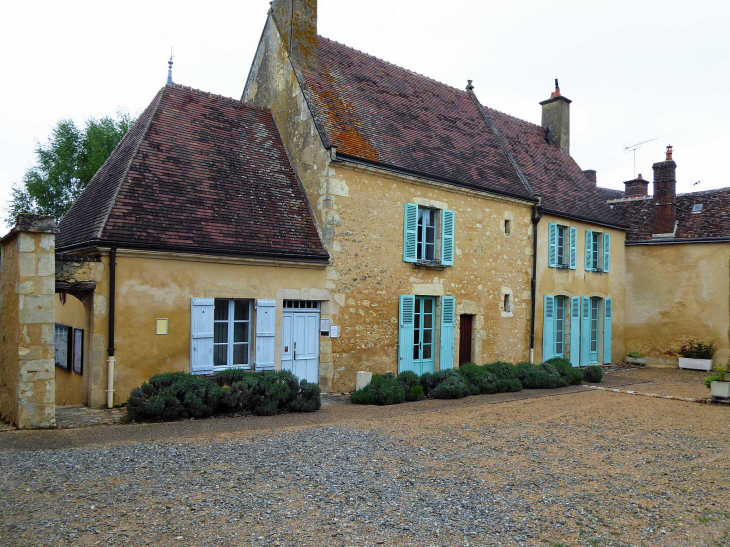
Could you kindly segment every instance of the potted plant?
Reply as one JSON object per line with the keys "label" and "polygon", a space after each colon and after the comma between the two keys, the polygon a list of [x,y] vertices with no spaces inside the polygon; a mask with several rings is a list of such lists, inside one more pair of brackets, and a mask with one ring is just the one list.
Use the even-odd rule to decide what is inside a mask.
{"label": "potted plant", "polygon": [[705,379],[705,385],[710,388],[713,399],[719,399],[726,400],[730,399],[730,381],[725,380],[727,369],[720,367],[716,367],[713,369],[716,374]]}
{"label": "potted plant", "polygon": [[714,352],[714,342],[704,342],[695,340],[691,340],[681,346],[678,352],[679,358],[679,368],[695,370],[710,371],[712,367],[712,359]]}
{"label": "potted plant", "polygon": [[626,362],[630,364],[642,365],[646,365],[647,361],[645,358],[641,358],[640,352],[633,350],[626,353]]}

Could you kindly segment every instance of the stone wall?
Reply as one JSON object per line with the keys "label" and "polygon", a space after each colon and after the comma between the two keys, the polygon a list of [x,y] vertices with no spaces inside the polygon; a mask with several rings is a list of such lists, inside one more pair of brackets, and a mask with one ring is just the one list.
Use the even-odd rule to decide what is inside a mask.
{"label": "stone wall", "polygon": [[55,370],[54,347],[55,239],[56,225],[53,218],[34,215],[20,215],[16,226],[2,241],[2,269],[0,273],[2,300],[2,338],[0,350],[0,413],[20,428],[39,428],[55,426]]}

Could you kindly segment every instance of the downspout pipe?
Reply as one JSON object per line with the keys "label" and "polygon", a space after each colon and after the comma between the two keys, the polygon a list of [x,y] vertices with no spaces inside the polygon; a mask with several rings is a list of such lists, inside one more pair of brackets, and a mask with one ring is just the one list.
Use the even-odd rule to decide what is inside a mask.
{"label": "downspout pipe", "polygon": [[538,225],[543,215],[542,211],[539,204],[533,205],[531,218],[533,226],[533,259],[531,285],[531,319],[530,342],[529,359],[531,363],[534,363],[535,333],[536,296],[537,259],[538,239]]}
{"label": "downspout pipe", "polygon": [[110,249],[110,278],[109,301],[109,316],[108,337],[109,341],[107,367],[107,408],[113,408],[114,380],[115,350],[114,343],[115,333],[114,329],[115,325],[115,302],[116,280],[116,260],[117,250],[115,246]]}

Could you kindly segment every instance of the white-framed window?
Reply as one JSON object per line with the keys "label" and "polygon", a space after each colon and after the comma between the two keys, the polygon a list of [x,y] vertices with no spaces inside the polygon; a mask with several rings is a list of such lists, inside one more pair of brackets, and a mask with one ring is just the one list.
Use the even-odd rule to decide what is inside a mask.
{"label": "white-framed window", "polygon": [[557,249],[556,247],[557,256],[556,258],[558,267],[567,267],[567,252],[568,232],[567,227],[558,224],[557,229]]}
{"label": "white-framed window", "polygon": [[576,269],[576,251],[577,229],[573,227],[562,225],[555,223],[550,223],[548,231],[548,252],[548,263],[549,267],[566,269]]}
{"label": "white-framed window", "polygon": [[565,304],[566,298],[563,296],[555,296],[555,346],[554,355],[558,357],[564,357],[565,341],[564,337],[565,327]]}
{"label": "white-framed window", "polygon": [[602,272],[607,273],[610,268],[610,234],[591,230],[586,230],[586,254],[585,267],[586,271]]}
{"label": "white-framed window", "polygon": [[592,248],[592,259],[591,266],[593,271],[599,271],[600,263],[600,253],[601,233],[597,232],[592,232],[591,244]]}
{"label": "white-framed window", "polygon": [[245,367],[250,366],[251,313],[252,304],[250,300],[240,299],[215,299],[214,318],[213,363],[214,368],[233,367]]}
{"label": "white-framed window", "polygon": [[436,246],[437,240],[436,236],[437,230],[438,214],[437,210],[419,207],[418,212],[417,250],[417,260],[432,261],[436,260]]}

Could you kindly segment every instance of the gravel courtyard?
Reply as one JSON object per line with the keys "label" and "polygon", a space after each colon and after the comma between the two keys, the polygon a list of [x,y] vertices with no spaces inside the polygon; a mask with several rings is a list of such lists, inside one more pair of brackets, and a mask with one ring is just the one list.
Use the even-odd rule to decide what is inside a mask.
{"label": "gravel courtyard", "polygon": [[[341,405],[339,424],[297,426],[294,419],[281,428],[274,417],[269,430],[206,435],[205,422],[197,422],[198,438],[116,443],[105,442],[105,429],[145,426],[100,426],[86,431],[95,431],[99,443],[83,447],[33,451],[8,450],[0,453],[0,544],[18,546],[53,545],[297,546],[444,545],[647,545],[730,545],[730,443],[727,432],[730,408],[611,393],[574,390],[551,396],[490,404],[492,395],[469,398],[469,404],[423,402],[382,410]],[[33,433],[0,433],[0,447],[7,436]]]}

